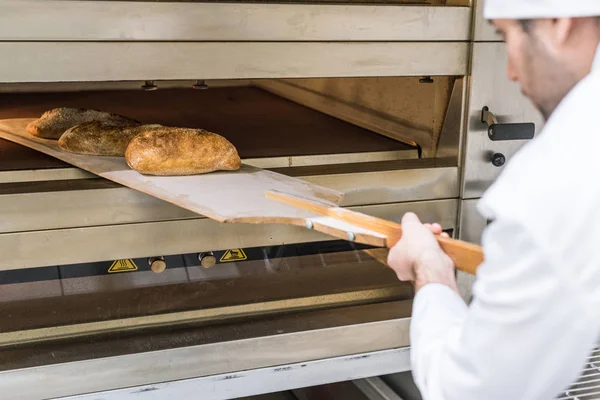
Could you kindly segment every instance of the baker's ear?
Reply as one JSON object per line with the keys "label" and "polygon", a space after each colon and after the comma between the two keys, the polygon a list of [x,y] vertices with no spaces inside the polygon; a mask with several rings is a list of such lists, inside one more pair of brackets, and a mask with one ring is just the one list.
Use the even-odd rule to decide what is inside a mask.
{"label": "baker's ear", "polygon": [[573,33],[575,23],[573,18],[561,18],[552,20],[553,30],[553,38],[554,44],[558,47],[562,47],[569,39]]}

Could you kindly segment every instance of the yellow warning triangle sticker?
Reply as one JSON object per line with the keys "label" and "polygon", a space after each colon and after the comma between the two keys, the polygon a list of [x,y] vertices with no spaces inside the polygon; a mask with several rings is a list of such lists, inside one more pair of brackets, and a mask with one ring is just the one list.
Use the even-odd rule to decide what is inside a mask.
{"label": "yellow warning triangle sticker", "polygon": [[240,261],[247,260],[247,256],[243,250],[244,249],[230,249],[232,250],[227,250],[224,255],[220,258],[220,262],[227,262]]}
{"label": "yellow warning triangle sticker", "polygon": [[129,272],[138,270],[137,266],[132,259],[126,259],[122,260],[117,260],[113,262],[113,263],[108,270],[109,274],[110,273]]}

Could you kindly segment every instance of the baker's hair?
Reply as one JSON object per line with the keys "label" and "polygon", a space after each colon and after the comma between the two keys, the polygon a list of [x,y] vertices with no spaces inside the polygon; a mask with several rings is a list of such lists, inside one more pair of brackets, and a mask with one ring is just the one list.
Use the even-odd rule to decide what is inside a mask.
{"label": "baker's hair", "polygon": [[535,22],[533,19],[519,19],[518,22],[524,32],[528,33]]}

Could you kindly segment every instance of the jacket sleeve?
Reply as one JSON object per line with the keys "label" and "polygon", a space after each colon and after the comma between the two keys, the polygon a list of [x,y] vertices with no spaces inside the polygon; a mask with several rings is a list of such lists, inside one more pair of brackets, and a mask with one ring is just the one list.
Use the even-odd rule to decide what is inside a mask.
{"label": "jacket sleeve", "polygon": [[551,249],[542,248],[534,239],[534,235],[516,223],[509,221],[498,221],[491,224],[484,235],[485,262],[478,271],[478,280],[474,287],[474,298],[469,309],[457,294],[447,287],[439,284],[428,284],[419,291],[414,301],[411,328],[411,353],[413,373],[416,382],[425,400],[463,400],[552,399],[577,378],[596,341],[597,333],[586,329],[586,322],[598,317],[586,300],[586,294],[570,276],[578,269],[576,265],[560,268],[554,262]]}

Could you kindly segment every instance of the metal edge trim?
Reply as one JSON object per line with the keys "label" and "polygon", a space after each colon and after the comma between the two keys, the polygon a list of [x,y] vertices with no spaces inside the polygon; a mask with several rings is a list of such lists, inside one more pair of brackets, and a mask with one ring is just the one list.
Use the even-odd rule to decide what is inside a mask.
{"label": "metal edge trim", "polygon": [[120,400],[129,396],[136,396],[136,398],[182,398],[187,393],[202,393],[202,400],[220,400],[257,395],[331,383],[335,382],[365,378],[374,375],[382,375],[407,371],[411,369],[410,360],[410,348],[403,347],[378,351],[290,364],[217,375],[116,390],[71,397],[67,400]]}

